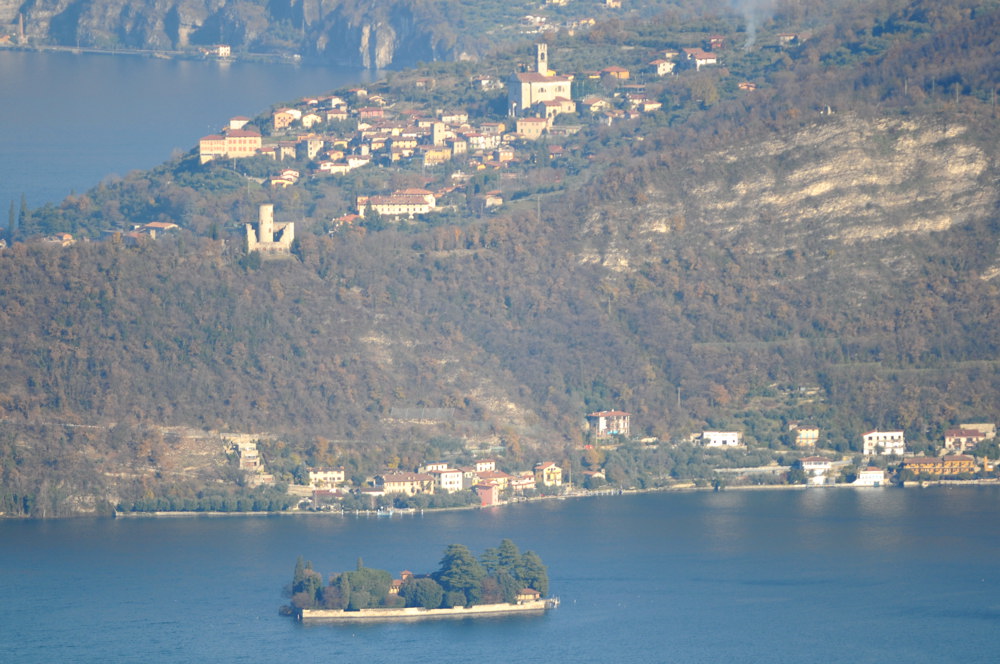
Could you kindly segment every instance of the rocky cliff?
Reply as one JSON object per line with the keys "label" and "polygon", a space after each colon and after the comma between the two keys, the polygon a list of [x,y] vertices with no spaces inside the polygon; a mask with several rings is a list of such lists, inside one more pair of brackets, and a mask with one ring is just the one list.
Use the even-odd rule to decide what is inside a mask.
{"label": "rocky cliff", "polygon": [[149,0],[140,4],[126,0],[40,0],[22,3],[0,0],[0,23],[15,31],[19,16],[23,17],[25,34],[30,43],[93,47],[173,50],[228,42],[235,52],[298,54],[345,66],[380,68],[453,58],[457,44],[448,27],[432,6],[413,0],[349,3],[338,0],[276,0],[268,3],[263,0]]}
{"label": "rocky cliff", "polygon": [[[664,249],[689,241],[694,229],[700,237],[764,261],[793,257],[802,263],[798,278],[815,280],[821,271],[862,294],[892,283],[879,276],[886,270],[902,276],[918,270],[923,259],[902,248],[918,241],[932,244],[950,230],[990,219],[1000,201],[995,183],[996,165],[991,154],[972,135],[969,126],[926,117],[921,119],[865,119],[847,114],[825,117],[792,135],[730,147],[704,156],[704,160],[679,172],[662,173],[644,192],[642,204],[613,212],[603,208],[592,210],[588,227],[592,248],[581,259],[608,267],[615,273],[632,273],[650,261],[659,261]],[[1000,272],[985,251],[979,268],[986,279]],[[654,248],[648,256],[636,247]]]}

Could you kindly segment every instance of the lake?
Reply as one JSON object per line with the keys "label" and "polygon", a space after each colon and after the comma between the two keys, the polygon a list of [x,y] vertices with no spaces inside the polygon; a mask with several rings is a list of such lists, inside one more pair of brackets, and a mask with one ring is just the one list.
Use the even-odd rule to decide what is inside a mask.
{"label": "lake", "polygon": [[[826,489],[642,495],[546,501],[490,509],[387,518],[300,516],[0,522],[0,662],[277,662],[281,661],[458,662],[484,658],[523,662],[771,662],[992,661],[1000,617],[1000,488]],[[548,566],[552,593],[562,599],[561,607],[542,616],[393,624],[303,625],[276,614],[297,555],[304,555],[324,575],[354,567],[360,555],[368,566],[391,570],[433,571],[447,543],[464,542],[477,554],[506,537],[539,554]]]}
{"label": "lake", "polygon": [[122,176],[133,170],[150,168],[169,159],[173,153],[190,151],[202,136],[218,132],[231,116],[242,115],[252,117],[279,102],[296,100],[369,79],[367,71],[267,63],[167,60],[124,55],[114,56],[87,54],[0,51],[0,85],[3,91],[0,112],[0,195],[4,227],[11,200],[18,206],[23,193],[30,208],[60,201],[72,192],[82,193],[109,176]]}

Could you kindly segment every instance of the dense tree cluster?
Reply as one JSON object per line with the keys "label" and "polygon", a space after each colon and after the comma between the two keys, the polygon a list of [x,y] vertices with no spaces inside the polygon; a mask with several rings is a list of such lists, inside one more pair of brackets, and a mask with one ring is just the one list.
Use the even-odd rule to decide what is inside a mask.
{"label": "dense tree cluster", "polygon": [[478,560],[464,544],[449,545],[444,552],[439,569],[430,575],[406,576],[395,592],[391,592],[392,578],[390,572],[365,567],[360,558],[356,570],[333,575],[325,587],[322,582],[322,576],[299,556],[288,591],[293,609],[318,608],[354,611],[369,608],[421,607],[431,609],[482,604],[515,603],[522,589],[533,589],[543,597],[547,595],[549,585],[547,568],[536,553],[528,550],[522,554],[515,543],[505,538],[497,548],[487,549]]}

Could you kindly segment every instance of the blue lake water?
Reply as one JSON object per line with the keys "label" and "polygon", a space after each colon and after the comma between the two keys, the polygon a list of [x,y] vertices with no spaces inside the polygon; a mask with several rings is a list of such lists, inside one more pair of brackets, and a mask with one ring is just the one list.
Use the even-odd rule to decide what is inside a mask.
{"label": "blue lake water", "polygon": [[[0,662],[278,662],[282,661],[457,662],[485,657],[522,662],[769,662],[994,661],[1000,625],[1000,488],[945,488],[921,490],[824,490],[641,495],[544,502],[495,509],[386,519],[324,516],[0,522]],[[277,615],[281,587],[288,582],[296,555],[302,554],[325,574],[354,567],[358,555],[371,567],[432,571],[447,543],[463,542],[477,553],[506,537],[539,553],[549,567],[552,592],[562,598],[562,607],[543,616],[396,624],[305,626]]]}
{"label": "blue lake water", "polygon": [[229,118],[236,115],[255,116],[273,104],[319,94],[368,78],[363,71],[278,64],[150,59],[134,56],[110,56],[87,54],[17,52],[0,50],[0,202],[4,227],[11,200],[18,206],[24,193],[30,208],[61,200],[72,192],[82,193],[109,176],[122,176],[133,170],[150,168],[168,159],[174,151],[186,152],[194,147],[202,136],[219,131]]}

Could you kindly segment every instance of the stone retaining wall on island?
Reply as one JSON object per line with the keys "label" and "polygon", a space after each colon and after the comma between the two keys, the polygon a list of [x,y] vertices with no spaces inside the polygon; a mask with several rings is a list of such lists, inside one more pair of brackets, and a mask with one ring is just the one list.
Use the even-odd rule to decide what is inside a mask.
{"label": "stone retaining wall on island", "polygon": [[558,599],[544,599],[515,604],[501,603],[437,609],[426,609],[418,607],[391,609],[364,609],[356,611],[302,609],[298,618],[303,621],[348,622],[359,621],[391,621],[416,619],[476,617],[512,613],[541,613],[558,605]]}

